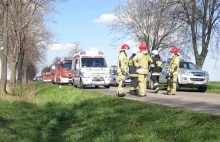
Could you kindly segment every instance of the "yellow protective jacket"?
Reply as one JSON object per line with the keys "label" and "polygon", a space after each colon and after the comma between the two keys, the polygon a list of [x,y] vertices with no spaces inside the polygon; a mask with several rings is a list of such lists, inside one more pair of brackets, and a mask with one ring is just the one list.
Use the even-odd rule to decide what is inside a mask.
{"label": "yellow protective jacket", "polygon": [[121,73],[125,75],[128,71],[128,61],[126,53],[122,51],[120,51],[118,56],[117,65],[117,73],[120,74]]}
{"label": "yellow protective jacket", "polygon": [[137,70],[138,75],[139,74],[148,74],[149,68],[148,70],[149,66],[149,63],[150,65],[153,61],[149,55],[143,53],[139,53],[133,58],[134,64],[138,69]]}
{"label": "yellow protective jacket", "polygon": [[180,61],[179,57],[176,55],[175,54],[172,58],[171,63],[170,61],[169,72],[170,73],[176,76],[178,75]]}

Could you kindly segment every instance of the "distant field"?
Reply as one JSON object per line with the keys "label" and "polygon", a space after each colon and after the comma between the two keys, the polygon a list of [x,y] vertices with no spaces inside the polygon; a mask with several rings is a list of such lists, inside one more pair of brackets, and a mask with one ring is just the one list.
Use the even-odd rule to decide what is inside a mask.
{"label": "distant field", "polygon": [[212,93],[220,93],[220,82],[211,82],[209,86],[207,91],[205,92]]}
{"label": "distant field", "polygon": [[191,142],[220,141],[220,116],[217,116],[189,111],[176,109],[162,106],[138,102],[131,100],[127,100],[111,96],[96,92],[83,90],[65,86],[61,88],[55,85],[45,84],[41,83],[37,85],[36,94],[19,97],[7,96],[0,96],[0,141],[14,142],[17,141],[22,142],[37,141],[42,142],[46,141],[51,142],[60,142],[64,141],[77,142],[133,142],[141,141],[152,142],[162,142],[166,141],[173,142]]}

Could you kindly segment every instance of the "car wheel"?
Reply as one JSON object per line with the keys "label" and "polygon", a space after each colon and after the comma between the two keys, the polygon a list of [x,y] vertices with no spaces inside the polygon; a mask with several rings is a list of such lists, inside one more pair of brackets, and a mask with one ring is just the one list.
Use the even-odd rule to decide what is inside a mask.
{"label": "car wheel", "polygon": [[151,80],[149,80],[149,89],[153,90],[154,88],[153,81]]}
{"label": "car wheel", "polygon": [[95,88],[99,88],[99,86],[95,86]]}
{"label": "car wheel", "polygon": [[77,84],[76,86],[74,79],[72,85],[74,86],[72,87],[77,87]]}
{"label": "car wheel", "polygon": [[118,85],[116,79],[114,79],[114,86],[117,87]]}
{"label": "car wheel", "polygon": [[181,88],[179,83],[178,82],[177,80],[176,87],[176,91],[180,91],[180,87]]}
{"label": "car wheel", "polygon": [[84,89],[85,87],[83,84],[82,80],[80,78],[80,89]]}
{"label": "car wheel", "polygon": [[104,87],[108,89],[110,88],[110,85],[105,85]]}
{"label": "car wheel", "polygon": [[205,87],[201,86],[197,88],[199,92],[206,92],[206,91],[208,87]]}

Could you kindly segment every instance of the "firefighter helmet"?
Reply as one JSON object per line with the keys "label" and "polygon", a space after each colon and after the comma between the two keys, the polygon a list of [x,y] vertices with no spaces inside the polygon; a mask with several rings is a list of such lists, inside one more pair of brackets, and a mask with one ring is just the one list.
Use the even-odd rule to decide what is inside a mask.
{"label": "firefighter helmet", "polygon": [[179,48],[175,47],[172,47],[170,51],[174,54],[177,55],[179,52]]}
{"label": "firefighter helmet", "polygon": [[145,44],[141,44],[139,47],[140,51],[146,53],[147,51],[147,45]]}
{"label": "firefighter helmet", "polygon": [[121,50],[126,50],[130,49],[128,45],[127,44],[123,44],[121,47]]}

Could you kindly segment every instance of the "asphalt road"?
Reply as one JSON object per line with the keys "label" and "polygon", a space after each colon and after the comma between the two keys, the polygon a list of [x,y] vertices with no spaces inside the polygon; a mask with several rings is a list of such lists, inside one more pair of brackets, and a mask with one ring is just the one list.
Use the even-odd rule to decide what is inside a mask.
{"label": "asphalt road", "polygon": [[[166,91],[162,90],[157,94],[152,93],[151,94],[152,90],[147,90],[147,96],[145,97],[140,97],[134,96],[129,94],[129,88],[125,88],[126,94],[125,99],[130,99],[138,101],[146,102],[156,104],[173,107],[182,109],[186,109],[205,113],[210,113],[218,115],[220,115],[220,95],[216,94],[207,93],[189,92],[177,92],[176,95],[165,95]],[[111,87],[110,89],[106,89],[101,87],[99,88],[90,88],[86,90],[89,90],[96,91],[104,93],[109,95],[113,95],[115,96],[117,89],[117,87]]]}

